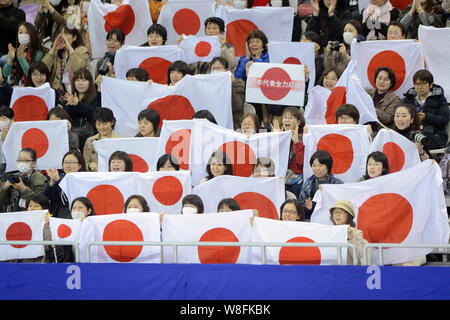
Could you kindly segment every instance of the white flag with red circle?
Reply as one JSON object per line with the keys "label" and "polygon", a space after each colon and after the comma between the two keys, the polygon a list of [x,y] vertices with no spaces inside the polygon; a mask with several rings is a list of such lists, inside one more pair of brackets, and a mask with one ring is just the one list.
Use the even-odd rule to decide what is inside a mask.
{"label": "white flag with red circle", "polygon": [[153,162],[154,154],[157,149],[159,138],[157,137],[139,137],[135,138],[114,138],[97,140],[93,141],[94,147],[98,155],[98,172],[109,172],[109,159],[112,153],[116,151],[122,151],[128,153],[132,159],[133,167],[133,171],[138,172],[149,172],[155,165]]}
{"label": "white flag with red circle", "polygon": [[51,88],[49,83],[48,82],[38,87],[17,87],[13,88],[10,104],[10,106],[14,111],[14,117],[15,121],[31,121],[46,120],[47,116],[49,110],[55,107],[55,90]]}
{"label": "white flag with red circle", "polygon": [[32,121],[14,122],[11,126],[2,147],[6,162],[6,172],[10,171],[17,170],[17,161],[20,151],[24,148],[32,148],[37,154],[36,170],[44,170],[52,168],[62,169],[62,157],[69,151],[67,121],[65,120],[53,120],[51,121]]}
{"label": "white flag with red circle", "polygon": [[331,173],[345,183],[355,182],[364,175],[366,168],[366,163],[370,145],[367,127],[363,125],[351,125],[338,124],[334,125],[314,125],[308,126],[308,132],[303,135],[303,142],[305,146],[304,167],[303,172],[305,178],[309,178],[313,173],[310,164],[310,158],[317,150],[326,150],[331,156],[333,160]]}
{"label": "white flag with red circle", "polygon": [[261,63],[255,62],[250,66],[246,83],[246,102],[274,104],[297,106],[303,106],[304,102],[305,88],[305,82],[304,65],[267,63]]}
{"label": "white flag with red circle", "polygon": [[67,219],[51,217],[49,219],[49,225],[51,233],[51,237],[53,241],[74,241],[78,243],[81,230],[82,221],[79,219]]}
{"label": "white flag with red circle", "polygon": [[188,1],[178,0],[171,0],[162,7],[157,23],[165,27],[167,31],[167,44],[176,44],[180,35],[194,35],[198,36],[204,34],[204,21],[208,18],[214,16],[215,8],[215,1],[211,0],[192,0]]}
{"label": "white flag with red circle", "polygon": [[222,18],[226,26],[226,42],[234,46],[236,56],[239,57],[245,55],[245,41],[250,32],[258,29],[265,33],[269,42],[291,42],[292,36],[294,13],[294,8],[290,7],[257,7],[249,9],[236,9],[229,6],[225,6],[219,5],[216,10],[215,16]]}
{"label": "white flag with red circle", "polygon": [[[313,200],[316,204],[315,209],[311,217],[311,222],[331,224],[329,208],[338,200],[345,199],[351,201],[355,209],[355,221],[357,229],[361,230],[365,239],[370,243],[430,244],[448,244],[449,236],[449,228],[447,212],[442,185],[442,174],[438,165],[430,160],[426,160],[417,166],[412,168],[360,182],[341,185],[328,184],[323,186],[316,194]],[[383,252],[385,264],[390,264],[406,262],[427,254],[431,252],[433,248],[385,248]],[[372,261],[376,264],[379,260],[377,250],[374,250],[376,254],[371,254]]]}
{"label": "white flag with red circle", "polygon": [[[279,221],[268,219],[264,219],[256,217],[254,223],[254,227],[252,235],[252,242],[268,242],[291,243],[347,243],[347,225],[341,226],[331,226],[309,222],[287,221]],[[304,247],[282,246],[280,247],[266,247],[266,263],[280,265],[323,265],[338,264],[337,251],[335,247]],[[251,264],[261,264],[261,250],[253,247]],[[342,261],[347,261],[347,247],[343,247],[341,251]]]}
{"label": "white flag with red circle", "polygon": [[396,83],[394,87],[391,91],[400,97],[409,89],[413,86],[413,76],[415,72],[424,68],[424,60],[423,47],[421,43],[410,40],[379,40],[377,41],[365,41],[361,42],[353,41],[351,45],[351,54],[352,60],[357,62],[355,71],[364,88],[375,88],[375,71],[380,67],[389,67],[395,73],[396,79]]}
{"label": "white flag with red circle", "polygon": [[249,178],[226,175],[222,175],[202,183],[192,189],[192,192],[200,197],[204,203],[205,212],[217,212],[218,203],[225,198],[232,198],[237,201],[241,210],[248,209],[258,210],[259,217],[274,219],[279,219],[280,215],[279,208],[285,200],[285,193],[284,178],[277,177],[261,178]]}
{"label": "white flag with red circle", "polygon": [[369,94],[365,91],[359,79],[355,73],[356,63],[351,61],[337,82],[335,87],[331,92],[327,89],[317,86],[313,88],[313,92],[308,97],[308,103],[305,109],[305,118],[306,124],[336,124],[337,120],[335,115],[338,108],[344,104],[352,104],[358,109],[360,117],[359,123],[364,124],[368,122],[376,122],[378,119],[373,101]]}
{"label": "white flag with red circle", "polygon": [[[250,218],[254,215],[251,210],[243,210],[234,212],[203,214],[196,214],[172,216],[164,216],[162,222],[162,241],[167,242],[171,241],[182,242],[242,242],[247,243],[251,241],[251,235],[252,229],[250,223]],[[243,263],[248,263],[248,247],[230,246],[178,246],[178,263],[194,263],[211,264],[226,263],[230,264]],[[164,246],[164,263],[174,263],[173,248]]]}
{"label": "white flag with red circle", "polygon": [[[0,213],[0,241],[43,241],[43,230],[45,221],[45,217],[48,213],[46,209],[41,211],[18,212]],[[17,259],[36,258],[44,255],[44,245],[21,245],[13,244],[11,245],[4,245],[0,246],[0,261]]]}
{"label": "white flag with red circle", "polygon": [[92,0],[88,11],[89,29],[89,33],[91,44],[93,58],[102,58],[106,51],[106,41],[107,33],[113,29],[121,29],[125,35],[125,45],[141,45],[147,41],[147,30],[152,24],[148,1],[136,0],[123,0],[120,6],[107,3],[102,3],[101,0]]}
{"label": "white flag with red circle", "polygon": [[423,46],[425,61],[426,59],[426,69],[430,71],[433,75],[434,83],[440,85],[444,90],[444,94],[447,100],[450,101],[450,28],[437,28],[430,26],[425,26],[421,24],[418,30],[418,39]]}
{"label": "white flag with red circle", "polygon": [[146,99],[140,103],[141,109],[151,108],[155,110],[159,113],[161,120],[175,120],[192,119],[195,112],[202,110],[209,110],[220,126],[231,129],[233,128],[232,110],[231,103],[231,72],[223,72],[212,74],[185,75],[175,86],[166,87],[169,89],[169,93],[157,97]]}
{"label": "white flag with red circle", "polygon": [[308,67],[309,71],[309,79],[308,92],[313,88],[315,81],[315,58],[314,45],[313,43],[299,42],[271,42],[268,46],[268,51],[271,64],[272,63],[296,64],[300,65],[304,65]]}
{"label": "white flag with red circle", "polygon": [[191,165],[193,184],[195,186],[199,184],[201,179],[207,176],[206,167],[210,157],[213,152],[220,151],[225,152],[231,162],[233,169],[233,176],[250,177],[253,172],[253,165],[257,158],[264,157],[270,158],[274,162],[275,166],[274,172],[276,177],[285,177],[288,166],[291,137],[291,132],[277,132],[261,133],[253,134],[250,138],[246,135],[214,124],[207,121],[201,122],[194,122],[192,137],[192,146]]}
{"label": "white flag with red circle", "polygon": [[207,36],[199,37],[190,35],[188,36],[183,36],[183,40],[181,41],[180,46],[183,51],[183,60],[187,63],[194,63],[198,61],[206,62],[210,62],[214,57],[220,57],[221,53],[221,45],[218,36]]}
{"label": "white flag with red circle", "polygon": [[370,147],[369,152],[380,151],[384,153],[388,159],[390,172],[392,173],[419,165],[421,161],[416,145],[404,136],[392,130],[381,129],[377,134]]}
{"label": "white flag with red circle", "polygon": [[161,84],[167,84],[168,76],[168,67],[175,61],[183,59],[183,50],[175,45],[165,45],[163,46],[142,47],[136,46],[124,46],[117,51],[114,60],[114,69],[117,79],[126,79],[126,75],[127,71],[133,68],[140,68],[146,70],[149,76],[152,81]]}
{"label": "white flag with red circle", "polygon": [[[83,222],[80,237],[80,248],[81,262],[87,262],[88,244],[92,242],[105,241],[115,241],[160,242],[160,220],[158,213],[150,212],[144,212],[142,213],[132,213],[96,216],[89,216]],[[90,262],[109,263],[161,263],[161,250],[160,246],[134,245],[106,245],[102,246],[90,246]]]}

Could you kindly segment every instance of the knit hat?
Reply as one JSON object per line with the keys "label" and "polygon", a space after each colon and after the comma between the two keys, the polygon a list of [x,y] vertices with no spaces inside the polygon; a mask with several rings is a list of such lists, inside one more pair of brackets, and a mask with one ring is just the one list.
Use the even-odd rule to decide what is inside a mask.
{"label": "knit hat", "polygon": [[338,208],[342,209],[348,213],[354,218],[355,216],[354,208],[352,204],[349,200],[343,199],[342,200],[338,200],[329,210],[331,215],[333,211],[333,209]]}

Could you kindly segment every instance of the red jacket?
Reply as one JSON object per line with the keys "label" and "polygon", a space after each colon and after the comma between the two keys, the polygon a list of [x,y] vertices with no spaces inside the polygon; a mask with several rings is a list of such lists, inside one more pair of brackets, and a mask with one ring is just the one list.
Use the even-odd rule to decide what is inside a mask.
{"label": "red jacket", "polygon": [[295,145],[291,140],[290,149],[290,154],[289,156],[290,158],[288,166],[294,173],[299,174],[303,174],[304,152],[304,145],[301,138],[299,140]]}

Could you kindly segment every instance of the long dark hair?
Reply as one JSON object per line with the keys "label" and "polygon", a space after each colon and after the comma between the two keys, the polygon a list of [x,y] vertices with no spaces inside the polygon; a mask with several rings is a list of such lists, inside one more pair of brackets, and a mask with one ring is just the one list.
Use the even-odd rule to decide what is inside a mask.
{"label": "long dark hair", "polygon": [[[29,65],[36,62],[36,55],[39,51],[43,52],[40,39],[39,34],[35,26],[28,22],[23,22],[18,25],[16,36],[16,48],[18,48],[20,44],[18,38],[18,30],[21,26],[25,27],[30,37],[30,41],[28,49],[30,49],[30,55],[28,61]],[[21,65],[20,64],[16,53],[14,60],[15,71],[14,78],[14,82],[19,82],[24,75]],[[28,74],[24,76],[28,78]]]}
{"label": "long dark hair", "polygon": [[213,161],[216,160],[220,163],[224,165],[225,167],[224,175],[233,175],[233,167],[231,162],[229,158],[225,152],[218,150],[220,151],[213,152],[209,159],[206,167],[207,177],[208,180],[214,178],[210,168]]}
{"label": "long dark hair", "polygon": [[78,161],[81,166],[80,170],[77,172],[86,172],[86,167],[84,158],[81,152],[77,150],[69,150],[63,157],[62,162],[63,164],[65,159],[68,155],[72,155],[77,158]]}
{"label": "long dark hair", "polygon": [[96,96],[97,95],[97,91],[95,87],[95,83],[91,73],[87,68],[83,68],[73,73],[74,74],[71,81],[72,88],[72,92],[78,92],[76,89],[75,85],[75,81],[78,79],[84,79],[89,81],[89,87],[83,98],[79,100],[84,104],[89,105]]}
{"label": "long dark hair", "polygon": [[35,86],[33,82],[32,81],[31,76],[34,70],[38,70],[41,74],[45,74],[46,76],[46,82],[49,82],[51,77],[51,75],[48,67],[44,62],[40,61],[38,62],[36,62],[30,65],[28,72],[27,79],[25,85],[25,86],[29,86],[33,87]]}
{"label": "long dark hair", "polygon": [[390,173],[389,164],[389,163],[388,159],[384,153],[379,151],[375,151],[375,152],[370,153],[367,158],[366,165],[366,171],[364,177],[365,180],[370,179],[370,177],[368,173],[367,166],[368,161],[372,158],[373,160],[377,162],[381,162],[383,166],[383,169],[381,175],[385,175]]}

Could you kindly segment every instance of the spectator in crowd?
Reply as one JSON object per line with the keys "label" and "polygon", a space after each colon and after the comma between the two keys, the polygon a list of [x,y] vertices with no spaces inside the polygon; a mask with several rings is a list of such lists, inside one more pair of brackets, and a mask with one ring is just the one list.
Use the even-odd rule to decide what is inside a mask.
{"label": "spectator in crowd", "polygon": [[72,131],[73,122],[69,115],[63,108],[59,107],[55,107],[50,110],[49,111],[47,115],[47,120],[52,120],[50,121],[59,120],[67,120],[68,140],[69,150],[79,150],[79,139],[77,135],[77,134]]}
{"label": "spectator in crowd", "polygon": [[200,110],[196,112],[195,112],[192,118],[193,119],[205,119],[212,123],[217,125],[217,122],[215,118],[209,110]]}
{"label": "spectator in crowd", "polygon": [[322,75],[319,80],[319,85],[320,85],[332,91],[335,87],[342,73],[340,72],[335,68],[331,68],[323,71]]}
{"label": "spectator in crowd", "polygon": [[[50,42],[54,42],[66,23],[66,17],[67,9],[69,6],[69,0],[42,0],[40,6],[40,8],[35,18],[34,24],[39,32],[40,38],[42,40],[49,38]],[[79,2],[79,0],[74,1],[70,0],[72,2],[72,6],[75,2]]]}
{"label": "spectator in crowd", "polygon": [[239,131],[244,134],[249,138],[253,135],[253,134],[258,133],[261,128],[261,123],[256,114],[250,113],[246,113],[242,118],[240,122],[240,129]]}
{"label": "spectator in crowd", "polygon": [[153,109],[143,109],[138,115],[138,128],[139,132],[137,133],[135,137],[159,137],[160,133],[159,127],[160,123],[160,117],[157,111]]}
{"label": "spectator in crowd", "polygon": [[0,0],[0,34],[2,35],[0,38],[0,68],[3,68],[8,59],[8,45],[15,42],[18,29],[20,23],[26,21],[26,16],[24,11],[18,8],[13,4],[13,0]]}
{"label": "spectator in crowd", "polygon": [[167,84],[170,86],[174,86],[177,83],[187,74],[191,74],[191,70],[189,66],[186,62],[180,60],[176,60],[178,61],[175,61],[169,66],[168,71],[168,80]]}
{"label": "spectator in crowd", "polygon": [[78,219],[82,221],[84,221],[87,217],[96,215],[95,214],[95,212],[94,207],[91,201],[91,200],[86,197],[77,197],[79,198],[75,198],[72,202],[71,209],[71,215],[72,219]]}
{"label": "spectator in crowd", "polygon": [[133,195],[129,196],[124,205],[124,213],[129,213],[146,212],[150,212],[150,209],[148,204],[146,200],[143,196],[139,195]]}
{"label": "spectator in crowd", "polygon": [[442,176],[444,181],[443,183],[443,187],[445,195],[449,195],[450,184],[450,180],[449,178],[450,174],[449,170],[450,168],[449,164],[450,160],[450,146],[447,148],[443,157],[439,163],[440,169],[441,167]]}
{"label": "spectator in crowd", "polygon": [[362,11],[363,34],[367,40],[385,40],[387,37],[387,25],[392,21],[396,21],[399,15],[399,10],[393,7],[390,0],[370,0],[369,6]]}
{"label": "spectator in crowd", "polygon": [[139,68],[132,68],[128,70],[126,74],[126,79],[130,81],[140,81],[145,82],[150,80],[149,74],[148,73],[145,69]]}
{"label": "spectator in crowd", "polygon": [[352,104],[344,104],[337,108],[335,115],[336,115],[336,120],[338,124],[358,124],[359,122],[359,112],[357,108]]}
{"label": "spectator in crowd", "polygon": [[143,46],[150,46],[148,47],[156,46],[160,46],[164,45],[167,40],[167,31],[165,27],[159,24],[155,23],[148,28],[147,33],[147,43],[143,44]]}
{"label": "spectator in crowd", "polygon": [[8,84],[8,82],[3,78],[2,74],[2,70],[0,67],[0,106],[9,106],[11,101],[11,98],[13,90],[12,86]]}
{"label": "spectator in crowd", "polygon": [[30,65],[28,72],[26,84],[26,86],[34,87],[38,87],[50,81],[50,76],[51,78],[50,72],[47,65],[44,62],[40,61]]}
{"label": "spectator in crowd", "polygon": [[182,200],[182,214],[203,214],[204,212],[204,205],[202,199],[198,196],[194,194],[190,194],[185,196]]}
{"label": "spectator in crowd", "polygon": [[406,30],[405,26],[401,23],[396,21],[391,21],[388,26],[387,31],[387,40],[405,40],[406,34]]}
{"label": "spectator in crowd", "polygon": [[364,176],[357,181],[362,181],[375,178],[384,175],[389,174],[390,172],[388,159],[384,153],[379,151],[376,151],[369,154],[367,158],[366,165],[366,172]]}
{"label": "spectator in crowd", "polygon": [[10,127],[14,121],[14,110],[6,106],[2,106],[0,109],[0,129],[1,133],[0,138],[0,182],[4,182],[6,179],[5,171],[6,169],[6,159],[2,149],[2,146],[5,140]]}
{"label": "spectator in crowd", "polygon": [[111,154],[111,155],[108,162],[109,171],[112,172],[129,172],[133,171],[133,162],[131,158],[128,153],[121,151],[116,151]]}
{"label": "spectator in crowd", "polygon": [[217,212],[226,212],[237,211],[241,210],[241,209],[237,201],[232,198],[224,198],[218,203]]}
{"label": "spectator in crowd", "polygon": [[176,171],[180,170],[179,164],[176,158],[171,154],[164,154],[158,159],[157,164],[157,171]]}
{"label": "spectator in crowd", "polygon": [[221,151],[213,152],[208,161],[206,168],[207,176],[199,182],[202,183],[222,175],[233,175],[233,167],[229,158],[225,152]]}
{"label": "spectator in crowd", "polygon": [[50,200],[44,195],[39,193],[35,194],[31,197],[31,198],[27,200],[26,209],[27,207],[26,211],[34,211],[45,210],[49,209],[50,204]]}
{"label": "spectator in crowd", "polygon": [[444,27],[445,22],[443,20],[445,13],[441,6],[439,4],[435,4],[433,0],[413,0],[409,6],[405,8],[405,14],[401,17],[400,22],[405,26],[406,30],[406,38],[411,39],[418,39],[418,31],[419,25],[429,26],[438,27],[436,28]]}
{"label": "spectator in crowd", "polygon": [[280,220],[285,221],[306,221],[306,219],[303,206],[302,205],[297,199],[291,199],[284,201],[280,208]]}
{"label": "spectator in crowd", "polygon": [[[309,42],[314,44],[315,62],[315,85],[319,85],[319,80],[324,70],[324,56],[322,48],[320,44],[320,36],[316,32],[312,31],[307,31],[302,34],[300,42]],[[306,64],[305,66],[305,76],[306,82],[305,87],[308,88],[309,79],[306,75]]]}
{"label": "spectator in crowd", "polygon": [[115,77],[114,68],[113,68],[115,56],[116,52],[124,45],[125,41],[125,36],[124,32],[120,29],[112,29],[107,33],[106,40],[106,51],[104,57],[98,60],[96,66],[95,79],[100,75],[104,76]]}

